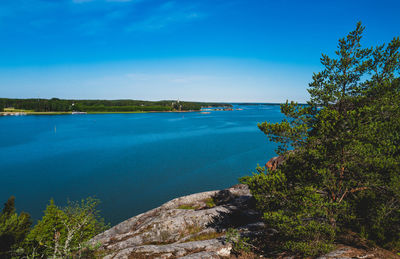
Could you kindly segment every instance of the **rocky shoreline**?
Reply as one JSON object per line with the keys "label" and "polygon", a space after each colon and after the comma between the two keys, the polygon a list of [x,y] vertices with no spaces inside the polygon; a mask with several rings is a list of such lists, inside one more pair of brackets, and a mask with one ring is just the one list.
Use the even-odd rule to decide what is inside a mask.
{"label": "rocky shoreline", "polygon": [[[242,236],[256,237],[262,235],[274,235],[274,229],[266,229],[260,215],[255,209],[255,201],[246,185],[240,184],[224,190],[204,192],[181,197],[172,200],[159,207],[131,218],[94,237],[90,242],[92,246],[99,245],[101,257],[108,259],[144,259],[167,258],[172,259],[179,258],[192,259],[203,258],[207,259],[228,258],[237,258],[232,253],[232,244],[226,241],[226,233],[229,228],[238,229]],[[362,247],[354,245],[352,240],[349,244],[337,244],[336,250],[318,258],[323,259],[340,258],[344,259],[359,258],[400,258],[394,253],[375,247]],[[285,254],[265,255],[258,255],[252,254],[248,257],[238,257],[242,258],[279,258],[283,259],[296,258]]]}
{"label": "rocky shoreline", "polygon": [[264,228],[259,216],[254,209],[254,201],[246,185],[237,185],[225,190],[199,193],[177,198],[166,203],[159,207],[124,221],[92,239],[91,244],[101,243],[101,249],[109,253],[104,258],[217,258],[229,256],[232,248],[231,244],[225,242],[225,233],[228,228],[233,227],[249,232]]}

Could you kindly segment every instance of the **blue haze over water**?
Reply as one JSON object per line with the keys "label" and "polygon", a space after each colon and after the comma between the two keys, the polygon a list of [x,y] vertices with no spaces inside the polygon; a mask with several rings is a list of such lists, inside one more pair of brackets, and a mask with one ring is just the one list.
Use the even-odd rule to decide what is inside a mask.
{"label": "blue haze over water", "polygon": [[65,205],[67,200],[76,200],[94,195],[102,201],[100,208],[105,221],[115,224],[159,205],[173,198],[197,192],[226,188],[238,183],[238,178],[251,173],[258,164],[263,165],[273,156],[275,147],[257,127],[257,123],[265,121],[276,122],[284,119],[277,105],[259,105],[257,106],[236,106],[244,110],[226,111],[214,111],[209,114],[189,113],[94,114],[90,115],[20,116],[5,116],[0,118],[0,202],[4,203],[9,196],[15,195],[17,209],[27,211],[36,219],[40,218],[50,198],[54,198],[57,205]]}

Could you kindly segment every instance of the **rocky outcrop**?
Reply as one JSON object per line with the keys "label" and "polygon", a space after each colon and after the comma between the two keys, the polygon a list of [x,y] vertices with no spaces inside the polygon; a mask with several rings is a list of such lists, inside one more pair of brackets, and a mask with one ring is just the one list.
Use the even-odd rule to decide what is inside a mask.
{"label": "rocky outcrop", "polygon": [[400,257],[394,253],[377,247],[371,248],[359,248],[352,246],[338,245],[336,249],[325,255],[319,257],[316,259],[399,259]]}
{"label": "rocky outcrop", "polygon": [[238,228],[245,232],[256,231],[264,228],[258,213],[254,209],[254,201],[246,185],[237,185],[226,190],[205,192],[181,197],[170,201],[157,208],[124,221],[92,239],[91,244],[100,243],[103,251],[107,254],[105,258],[218,258],[230,255],[231,245],[225,242],[225,233],[228,228],[233,227]]}
{"label": "rocky outcrop", "polygon": [[266,168],[271,170],[273,171],[275,170],[287,160],[290,155],[295,153],[297,151],[293,150],[288,150],[290,151],[285,151],[287,152],[283,155],[277,156],[270,159],[265,165]]}
{"label": "rocky outcrop", "polygon": [[[254,199],[245,185],[237,185],[221,191],[212,191],[194,194],[174,199],[157,208],[131,218],[94,237],[91,241],[92,245],[100,244],[100,254],[107,259],[115,258],[134,259],[174,258],[198,259],[237,258],[231,255],[232,245],[226,242],[225,232],[231,227],[239,230],[242,235],[256,237],[263,234],[270,236],[275,234],[276,230],[266,229],[260,215],[256,212]],[[335,250],[318,259],[359,258],[400,258],[395,254],[379,248],[357,247],[339,244]],[[274,254],[272,255],[263,255],[267,258],[293,259],[293,256]],[[251,255],[238,258],[256,258],[260,255],[252,254]],[[357,243],[351,240],[351,244]]]}
{"label": "rocky outcrop", "polygon": [[272,171],[274,170],[281,164],[285,161],[285,158],[282,154],[281,156],[277,156],[270,159],[265,165],[266,168],[272,170]]}

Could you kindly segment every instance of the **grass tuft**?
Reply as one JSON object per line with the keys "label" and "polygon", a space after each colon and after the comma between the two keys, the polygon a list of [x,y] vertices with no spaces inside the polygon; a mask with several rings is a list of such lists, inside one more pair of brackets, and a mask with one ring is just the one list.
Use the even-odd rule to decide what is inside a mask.
{"label": "grass tuft", "polygon": [[192,210],[198,209],[196,208],[198,207],[189,204],[183,204],[185,205],[181,205],[177,208],[179,209]]}

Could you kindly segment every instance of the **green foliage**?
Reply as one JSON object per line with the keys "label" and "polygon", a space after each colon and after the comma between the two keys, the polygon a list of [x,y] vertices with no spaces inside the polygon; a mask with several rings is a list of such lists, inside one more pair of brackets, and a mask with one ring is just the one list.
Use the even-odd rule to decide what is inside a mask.
{"label": "green foliage", "polygon": [[78,253],[93,254],[94,247],[89,246],[86,242],[99,233],[105,230],[107,226],[105,225],[103,220],[99,216],[99,212],[97,208],[99,201],[92,198],[88,198],[79,202],[69,202],[67,206],[63,208],[56,206],[52,199],[48,205],[41,220],[32,228],[23,241],[14,252],[16,258],[26,257],[29,258],[66,258]]}
{"label": "green foliage", "polygon": [[213,198],[209,198],[205,200],[206,205],[208,208],[212,208],[216,206],[215,202]]}
{"label": "green foliage", "polygon": [[298,103],[285,101],[287,102],[281,105],[281,112],[288,118],[279,123],[271,123],[265,122],[258,124],[259,129],[264,132],[268,136],[269,140],[275,142],[279,142],[280,144],[276,150],[277,154],[281,155],[285,153],[288,149],[292,147],[296,148],[302,145],[308,135],[309,129],[310,131],[311,116],[314,112],[311,106],[299,105]]}
{"label": "green foliage", "polygon": [[[281,105],[281,111],[289,118],[279,123],[263,123],[258,126],[272,141],[280,143],[277,153],[286,156],[286,162],[275,172],[267,172],[262,168],[257,168],[257,174],[243,179],[249,186],[268,225],[279,230],[278,240],[285,240],[284,248],[307,255],[316,255],[328,249],[340,227],[351,228],[382,245],[399,250],[400,230],[400,83],[399,75],[400,69],[400,38],[394,38],[387,46],[383,45],[372,48],[362,48],[360,41],[364,29],[359,22],[356,28],[346,38],[340,39],[335,60],[323,54],[321,62],[325,69],[313,75],[313,81],[309,86],[310,100],[305,107],[292,102]],[[285,152],[294,147],[294,152]]]}
{"label": "green foliage", "polygon": [[250,252],[251,248],[251,246],[249,242],[250,239],[247,237],[242,237],[237,229],[229,228],[227,232],[226,233],[226,242],[231,243],[232,245],[232,249],[234,253],[239,254],[243,252]]}
{"label": "green foliage", "polygon": [[29,214],[23,212],[18,215],[15,208],[14,203],[15,198],[12,196],[6,202],[0,216],[0,258],[68,258],[74,256],[81,258],[95,258],[96,251],[99,245],[92,246],[85,242],[106,229],[104,222],[98,215],[97,206],[99,201],[93,198],[89,198],[80,202],[69,202],[67,206],[63,208],[57,207],[52,199],[47,207],[41,220],[31,229],[32,223]]}
{"label": "green foliage", "polygon": [[56,206],[53,199],[52,199],[45,209],[44,214],[42,218],[34,227],[30,232],[26,239],[26,243],[30,246],[40,246],[40,253],[43,254],[50,255],[54,248],[56,243],[57,236],[61,237],[61,236],[65,237],[66,230],[62,222],[66,220],[66,216],[61,209]]}
{"label": "green foliage", "polygon": [[321,196],[315,188],[311,187],[289,186],[287,181],[286,175],[280,170],[270,171],[266,172],[264,168],[257,167],[258,173],[247,179],[247,183],[258,203],[258,208],[264,212],[263,217],[267,225],[272,227],[279,233],[275,236],[284,248],[295,253],[300,253],[306,255],[316,255],[327,251],[332,247],[331,244],[334,240],[335,232],[329,220],[330,216],[327,211],[331,205]]}
{"label": "green foliage", "polygon": [[178,209],[193,210],[194,210],[198,207],[196,207],[192,205],[183,204],[183,205],[178,206]]}
{"label": "green foliage", "polygon": [[4,205],[4,207],[0,215],[0,258],[11,258],[13,248],[21,243],[29,231],[32,223],[31,222],[30,215],[24,212],[23,212],[18,215],[15,208],[15,197],[11,196]]}
{"label": "green foliage", "polygon": [[74,109],[78,111],[91,112],[124,112],[145,111],[171,111],[171,108],[167,106],[137,106],[106,106],[102,105],[94,106],[76,105]]}

